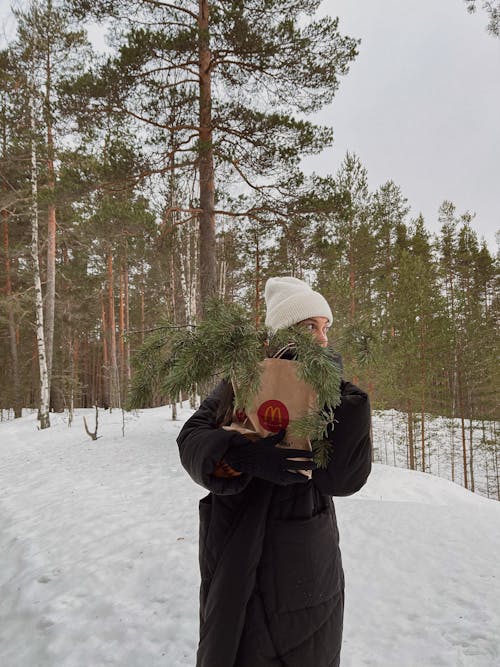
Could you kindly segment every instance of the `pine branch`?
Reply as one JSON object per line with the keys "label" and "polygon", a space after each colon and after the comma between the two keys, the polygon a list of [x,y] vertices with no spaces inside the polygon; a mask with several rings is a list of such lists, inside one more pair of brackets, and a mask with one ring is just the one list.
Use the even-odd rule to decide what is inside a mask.
{"label": "pine branch", "polygon": [[313,387],[318,396],[318,406],[328,405],[334,408],[340,404],[340,390],[341,370],[330,349],[321,347],[314,339],[309,332],[294,326],[293,328],[278,331],[271,337],[269,351],[273,353],[290,344],[295,352],[298,363],[298,376]]}
{"label": "pine branch", "polygon": [[268,332],[264,329],[256,329],[247,312],[239,305],[212,301],[207,308],[205,319],[194,328],[174,328],[167,324],[155,330],[140,349],[134,360],[135,371],[129,407],[140,407],[151,402],[154,395],[159,391],[170,397],[175,397],[183,393],[194,393],[198,385],[208,383],[218,376],[232,381],[235,392],[235,405],[246,410],[261,386],[262,360],[284,347],[291,347],[296,356],[298,377],[312,386],[317,394],[320,409],[292,422],[289,427],[294,435],[325,443],[318,447],[317,465],[322,465],[329,458],[327,434],[334,424],[334,409],[340,402],[340,370],[330,351],[318,345],[309,332],[296,328],[275,332],[266,347]]}
{"label": "pine branch", "polygon": [[162,326],[145,341],[132,360],[134,371],[128,402],[127,409],[135,409],[144,407],[152,404],[154,395],[161,387],[162,380],[169,367],[168,355],[171,343],[171,332],[167,326]]}
{"label": "pine branch", "polygon": [[192,331],[183,331],[175,335],[172,350],[170,371],[163,384],[164,390],[168,393],[194,390],[197,384],[206,382],[219,375],[228,379],[233,379],[238,393],[237,398],[240,405],[246,405],[249,396],[257,390],[260,382],[258,363],[264,356],[261,340],[246,311],[236,304],[224,304],[213,300],[207,308],[205,319]]}
{"label": "pine branch", "polygon": [[326,409],[318,412],[313,412],[291,422],[288,427],[292,435],[302,438],[308,438],[312,440],[318,440],[327,437],[329,427],[333,428],[334,422],[334,411]]}
{"label": "pine branch", "polygon": [[312,449],[314,454],[313,459],[320,469],[326,469],[331,459],[332,451],[332,446],[330,442],[326,440],[322,439],[323,440],[313,440],[311,444],[312,444]]}

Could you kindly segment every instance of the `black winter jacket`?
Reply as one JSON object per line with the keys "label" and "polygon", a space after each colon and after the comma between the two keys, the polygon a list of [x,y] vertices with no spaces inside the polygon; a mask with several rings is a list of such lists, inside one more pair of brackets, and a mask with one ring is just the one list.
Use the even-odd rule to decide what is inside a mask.
{"label": "black winter jacket", "polygon": [[311,482],[280,486],[244,474],[239,477],[223,478],[213,476],[214,469],[231,444],[232,432],[217,428],[216,415],[223,389],[222,382],[184,425],[178,437],[181,461],[193,480],[211,492],[200,501],[199,559],[201,575],[200,602],[200,635],[196,667],[335,667],[339,665],[343,622],[344,580],[335,512],[331,496],[353,494],[364,485],[371,469],[370,412],[368,396],[350,382],[341,381],[341,404],[334,414],[338,422],[328,437],[334,448],[328,469],[314,471]]}

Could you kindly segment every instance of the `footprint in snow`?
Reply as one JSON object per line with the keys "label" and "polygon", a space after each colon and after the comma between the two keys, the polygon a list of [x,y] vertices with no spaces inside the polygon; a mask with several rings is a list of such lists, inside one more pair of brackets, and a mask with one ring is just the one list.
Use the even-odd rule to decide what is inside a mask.
{"label": "footprint in snow", "polygon": [[48,618],[44,618],[42,617],[38,622],[36,627],[41,630],[47,630],[51,627],[54,626],[54,622]]}

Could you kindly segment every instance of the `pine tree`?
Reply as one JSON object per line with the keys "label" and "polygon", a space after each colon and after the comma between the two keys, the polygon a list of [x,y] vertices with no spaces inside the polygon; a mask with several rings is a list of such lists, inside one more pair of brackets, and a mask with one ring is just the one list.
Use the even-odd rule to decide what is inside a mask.
{"label": "pine tree", "polygon": [[323,198],[329,204],[316,228],[314,244],[319,261],[317,284],[319,290],[335,308],[336,315],[331,331],[332,338],[338,346],[344,361],[347,375],[356,383],[365,375],[371,357],[372,323],[374,272],[374,264],[376,256],[376,241],[369,218],[371,196],[368,188],[367,171],[357,156],[347,153],[340,168],[329,185],[330,198],[325,191]]}
{"label": "pine tree", "polygon": [[[118,50],[98,71],[86,73],[68,92],[73,100],[83,95],[90,98],[89,112],[116,116],[148,131],[152,128],[165,134],[165,148],[151,153],[146,174],[164,174],[174,169],[180,173],[197,169],[198,201],[176,208],[189,216],[197,212],[200,228],[200,263],[201,307],[216,292],[215,217],[224,214],[243,218],[260,213],[280,215],[285,208],[282,192],[293,194],[291,187],[301,155],[318,152],[332,141],[332,132],[301,119],[331,101],[339,84],[339,77],[347,72],[349,63],[356,55],[356,41],[340,35],[337,21],[327,17],[314,20],[318,1],[253,0],[245,3],[214,0],[182,1],[165,5],[125,0],[101,0],[95,3],[73,0],[72,5],[79,17],[109,18],[115,25],[122,16],[123,40],[115,45]],[[251,204],[245,209],[220,208],[217,199],[216,174],[221,182],[248,189]],[[165,113],[166,103],[174,88],[180,113],[174,125]],[[168,158],[172,151],[182,156],[172,164]],[[147,16],[147,28],[140,20]]]}
{"label": "pine tree", "polygon": [[13,47],[20,69],[25,71],[30,83],[30,97],[32,109],[36,114],[34,121],[36,128],[46,136],[38,151],[40,163],[45,162],[43,171],[38,173],[39,204],[46,206],[47,231],[45,239],[47,250],[45,269],[44,321],[47,371],[50,393],[53,361],[56,294],[56,245],[57,230],[56,207],[56,151],[58,146],[57,127],[61,119],[61,110],[57,105],[56,88],[65,77],[76,70],[77,64],[76,59],[82,47],[86,44],[84,34],[71,28],[66,11],[51,0],[30,0],[26,10],[16,10],[17,28],[17,39]]}
{"label": "pine tree", "polygon": [[441,370],[439,365],[442,321],[438,316],[442,307],[437,286],[437,277],[432,256],[429,236],[423,225],[423,219],[419,217],[408,235],[408,247],[401,250],[395,261],[398,267],[394,282],[394,295],[390,305],[388,315],[393,325],[393,330],[385,333],[379,352],[378,377],[382,380],[383,394],[387,403],[407,413],[408,466],[416,470],[418,446],[415,437],[416,416],[420,415],[421,443],[421,470],[426,470],[425,414],[430,406],[429,396],[435,377],[439,377]]}
{"label": "pine tree", "polygon": [[[487,28],[490,33],[495,36],[500,36],[500,4],[499,0],[482,0],[481,5],[486,12],[489,18],[489,22]],[[469,12],[472,13],[476,12],[478,4],[477,0],[465,0]]]}
{"label": "pine tree", "polygon": [[404,223],[409,210],[407,199],[403,197],[401,190],[393,181],[389,181],[380,187],[373,195],[370,207],[370,220],[373,227],[377,244],[377,257],[374,267],[375,279],[373,287],[378,296],[380,306],[383,310],[383,328],[392,333],[393,325],[387,318],[393,298],[395,276],[397,272],[396,260],[397,256],[397,245],[398,231]]}
{"label": "pine tree", "polygon": [[20,96],[17,91],[16,70],[11,51],[5,50],[0,53],[0,132],[1,138],[0,161],[0,203],[3,245],[2,267],[4,271],[3,279],[5,298],[2,304],[7,322],[9,343],[10,367],[5,363],[8,374],[2,383],[5,388],[12,389],[4,398],[6,405],[13,405],[15,418],[22,416],[21,373],[19,355],[19,296],[17,292],[17,270],[15,258],[17,254],[16,241],[19,237],[20,224],[14,225],[14,212],[21,196],[18,188],[20,180],[25,181],[24,167],[16,170],[15,165],[22,164],[22,154],[18,139],[21,132],[16,116],[19,110]]}

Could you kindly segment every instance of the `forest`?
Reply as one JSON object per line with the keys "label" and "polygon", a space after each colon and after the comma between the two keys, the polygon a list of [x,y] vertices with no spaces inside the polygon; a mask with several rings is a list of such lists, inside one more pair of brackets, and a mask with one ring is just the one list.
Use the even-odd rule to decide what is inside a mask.
{"label": "forest", "polygon": [[[332,128],[315,124],[313,115],[332,101],[358,52],[359,40],[343,34],[337,17],[317,17],[318,0],[157,0],[31,0],[15,11],[16,33],[0,54],[0,201],[2,236],[0,272],[0,406],[2,419],[21,417],[23,408],[38,409],[40,428],[50,427],[50,413],[83,407],[126,408],[134,370],[134,355],[149,336],[162,328],[195,327],[211,298],[243,304],[259,327],[264,315],[263,286],[270,275],[291,275],[308,281],[329,300],[334,316],[329,343],[342,356],[345,376],[368,391],[374,410],[396,410],[405,417],[407,465],[412,469],[428,470],[426,425],[437,415],[458,421],[456,460],[465,487],[474,489],[474,461],[479,449],[494,473],[499,500],[500,455],[498,398],[499,358],[499,259],[474,230],[474,214],[444,199],[439,210],[440,233],[431,234],[422,215],[413,218],[405,195],[395,178],[370,189],[362,156],[347,152],[337,173],[306,175],[301,169],[301,158],[318,154],[334,140]],[[98,30],[107,34],[106,52],[96,52],[88,35]],[[491,33],[498,34],[498,6],[485,2]],[[158,393],[145,408],[171,403],[174,398]],[[480,442],[473,439],[474,428],[482,431]]]}

